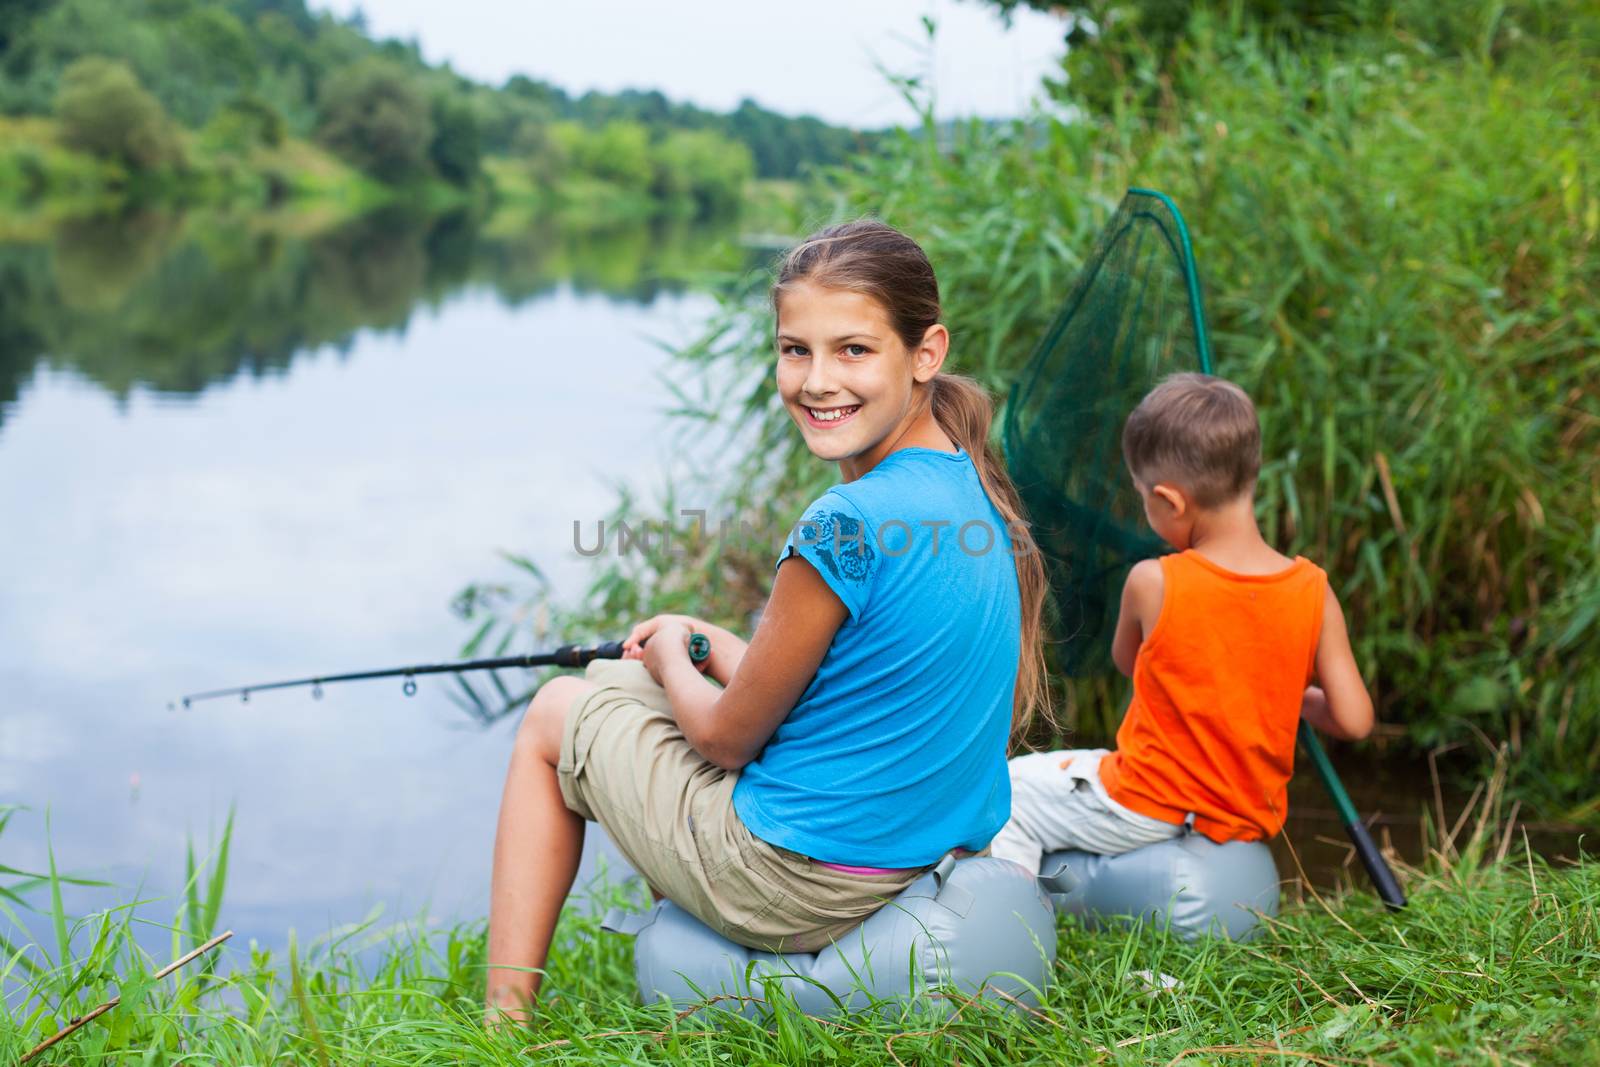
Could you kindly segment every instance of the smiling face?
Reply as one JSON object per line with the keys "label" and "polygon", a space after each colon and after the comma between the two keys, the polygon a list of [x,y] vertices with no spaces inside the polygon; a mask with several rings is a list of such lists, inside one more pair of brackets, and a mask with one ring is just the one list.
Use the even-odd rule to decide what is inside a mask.
{"label": "smiling face", "polygon": [[778,304],[776,377],[779,394],[814,456],[840,464],[846,479],[851,481],[876,465],[923,413],[916,384],[930,382],[942,364],[949,336],[942,325],[930,327],[919,348],[909,352],[891,326],[884,306],[865,294],[800,282],[783,293]]}

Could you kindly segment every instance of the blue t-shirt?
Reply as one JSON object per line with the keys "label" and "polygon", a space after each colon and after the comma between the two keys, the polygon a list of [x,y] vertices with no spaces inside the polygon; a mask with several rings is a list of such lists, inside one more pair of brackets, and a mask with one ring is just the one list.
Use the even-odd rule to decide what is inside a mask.
{"label": "blue t-shirt", "polygon": [[810,506],[787,540],[777,565],[797,552],[815,567],[849,612],[802,697],[755,760],[744,767],[733,794],[734,809],[752,833],[768,842],[829,863],[893,868],[930,865],[952,848],[982,849],[1010,816],[1010,788],[1006,757],[1020,649],[1020,600],[1010,538],[967,453],[910,446],[891,453],[861,478],[829,489]]}

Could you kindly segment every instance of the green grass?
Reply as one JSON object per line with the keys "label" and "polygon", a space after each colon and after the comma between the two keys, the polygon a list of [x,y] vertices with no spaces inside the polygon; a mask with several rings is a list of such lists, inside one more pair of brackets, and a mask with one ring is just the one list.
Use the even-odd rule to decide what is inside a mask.
{"label": "green grass", "polygon": [[[1150,926],[1092,932],[1071,919],[1059,923],[1058,960],[1040,1009],[1020,1013],[953,989],[913,1012],[894,1008],[827,1020],[778,1005],[749,1020],[710,1005],[700,1014],[637,1004],[628,939],[600,932],[598,915],[613,902],[643,903],[637,883],[597,891],[587,909],[569,908],[561,920],[539,1019],[530,1029],[489,1032],[480,1023],[485,934],[482,921],[437,929],[424,918],[381,928],[375,915],[302,946],[291,930],[285,954],[227,943],[214,970],[198,960],[162,981],[150,978],[162,964],[135,945],[134,932],[162,902],[124,900],[78,920],[65,915],[56,865],[36,875],[1,868],[13,881],[0,889],[8,915],[42,894],[52,944],[11,943],[0,966],[7,1010],[0,1014],[0,1055],[11,1063],[70,1020],[120,993],[122,1004],[68,1037],[37,1062],[60,1064],[437,1064],[586,1063],[1254,1063],[1578,1063],[1600,1058],[1600,867],[1590,861],[1554,867],[1523,849],[1512,823],[1501,823],[1497,777],[1485,798],[1449,832],[1431,834],[1425,863],[1398,866],[1412,902],[1401,914],[1386,912],[1362,886],[1296,894],[1252,942],[1177,941]],[[223,898],[232,816],[208,857],[197,863],[191,846],[187,878],[167,929],[172,959],[206,940],[227,912]],[[1181,983],[1174,990],[1151,993],[1138,971],[1169,975]]]}

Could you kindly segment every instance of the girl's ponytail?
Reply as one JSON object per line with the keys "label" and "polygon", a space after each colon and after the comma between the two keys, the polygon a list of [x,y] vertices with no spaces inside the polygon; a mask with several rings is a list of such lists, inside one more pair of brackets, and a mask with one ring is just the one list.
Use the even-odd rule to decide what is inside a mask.
{"label": "girl's ponytail", "polygon": [[1033,538],[1022,503],[1000,455],[988,440],[995,407],[981,383],[967,376],[940,371],[930,382],[932,414],[946,434],[970,455],[985,492],[1004,521],[1011,542],[1021,604],[1021,652],[1015,692],[1012,727],[1013,744],[1022,739],[1037,712],[1054,724],[1054,712],[1044,652],[1043,614],[1048,585],[1041,552]]}

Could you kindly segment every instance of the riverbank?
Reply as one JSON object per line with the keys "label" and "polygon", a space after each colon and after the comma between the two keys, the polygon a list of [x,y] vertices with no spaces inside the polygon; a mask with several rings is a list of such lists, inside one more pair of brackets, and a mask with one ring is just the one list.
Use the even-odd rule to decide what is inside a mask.
{"label": "riverbank", "polygon": [[[0,241],[36,239],[61,220],[135,211],[198,209],[308,214],[348,219],[386,207],[402,206],[418,214],[466,211],[498,217],[500,230],[558,223],[565,229],[612,229],[660,222],[705,223],[704,212],[693,198],[661,198],[648,189],[578,172],[550,180],[531,169],[527,161],[508,157],[486,157],[479,182],[465,188],[429,177],[394,186],[371,178],[312,141],[288,137],[273,145],[217,146],[201,135],[185,134],[184,166],[137,173],[118,162],[63,145],[55,120],[41,117],[0,117]],[[735,206],[722,205],[709,219],[751,215],[756,229],[785,218],[799,200],[799,181],[750,178]]]}
{"label": "riverbank", "polygon": [[183,167],[137,173],[118,161],[63,145],[55,121],[49,118],[0,116],[0,202],[6,216],[52,219],[87,216],[136,207],[234,206],[263,208],[288,202],[316,202],[338,206],[346,216],[374,209],[402,195],[435,203],[443,198],[459,201],[462,195],[441,182],[431,182],[413,189],[398,190],[369,178],[312,142],[288,137],[274,145],[254,144],[241,151],[227,150],[191,135],[186,138]]}
{"label": "riverbank", "polygon": [[[77,1015],[121,992],[125,1003],[53,1048],[49,1061],[61,1065],[100,1063],[126,1049],[226,1063],[522,1063],[700,1062],[810,1064],[1086,1062],[1158,1063],[1299,1061],[1309,1063],[1592,1062],[1600,1051],[1600,867],[1593,863],[1553,866],[1520,848],[1504,826],[1479,818],[1455,848],[1435,852],[1421,867],[1400,866],[1412,904],[1393,915],[1365,892],[1313,896],[1287,906],[1252,942],[1177,942],[1154,929],[1096,932],[1061,922],[1057,966],[1040,1010],[1020,1014],[950,993],[958,1005],[949,1019],[897,1014],[823,1021],[781,1007],[757,1022],[726,1018],[715,1030],[701,1019],[636,1004],[629,940],[600,932],[598,916],[614,900],[643,904],[635,888],[597,893],[587,914],[564,914],[550,966],[545,1012],[532,1032],[486,1035],[479,1022],[485,926],[479,921],[436,930],[424,919],[380,929],[370,920],[278,955],[230,942],[219,951],[215,977],[196,963],[157,983],[144,977],[163,965],[132,948],[130,911],[113,909],[74,924],[59,911],[58,879],[45,879],[55,905],[58,945],[71,939],[76,952],[16,945],[6,978],[24,988],[0,1018],[0,1052],[15,1058]],[[173,957],[210,935],[221,908],[222,880],[201,867],[179,917],[192,936],[173,936]],[[1153,994],[1139,976],[1144,971],[1171,976],[1177,984]],[[69,953],[77,958],[67,969],[51,965]]]}

